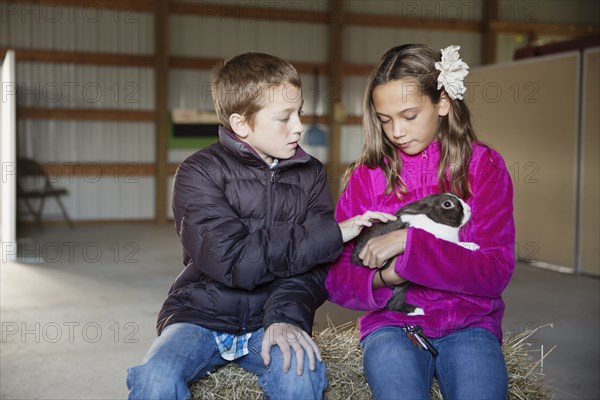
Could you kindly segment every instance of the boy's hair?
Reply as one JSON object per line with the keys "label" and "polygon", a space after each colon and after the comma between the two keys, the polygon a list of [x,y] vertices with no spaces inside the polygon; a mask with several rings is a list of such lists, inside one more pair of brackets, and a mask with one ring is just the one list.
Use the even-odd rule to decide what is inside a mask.
{"label": "boy's hair", "polygon": [[290,84],[300,89],[301,85],[299,74],[291,64],[277,57],[268,54],[251,52],[242,54],[221,62],[214,67],[212,81],[212,94],[217,115],[222,125],[231,130],[229,118],[233,113],[239,113],[250,126],[254,128],[254,119],[256,114],[270,99],[269,90],[284,84]]}
{"label": "boy's hair", "polygon": [[[440,71],[435,68],[435,63],[441,61],[441,52],[423,44],[409,44],[392,48],[384,54],[369,78],[363,102],[363,126],[365,139],[360,158],[349,167],[344,178],[345,184],[358,164],[363,164],[370,168],[380,167],[384,172],[387,182],[386,193],[395,192],[400,198],[407,188],[401,178],[402,162],[395,145],[385,136],[380,122],[376,114],[372,98],[373,90],[378,86],[402,79],[414,82],[420,93],[428,97],[435,106],[441,101],[444,89],[437,90],[437,78]],[[440,143],[441,156],[438,168],[438,182],[442,190],[449,190],[466,199],[470,194],[468,178],[468,168],[472,153],[471,143],[477,140],[471,123],[469,110],[463,100],[451,99],[446,92],[445,96],[450,104],[450,112],[442,118],[438,139]]]}

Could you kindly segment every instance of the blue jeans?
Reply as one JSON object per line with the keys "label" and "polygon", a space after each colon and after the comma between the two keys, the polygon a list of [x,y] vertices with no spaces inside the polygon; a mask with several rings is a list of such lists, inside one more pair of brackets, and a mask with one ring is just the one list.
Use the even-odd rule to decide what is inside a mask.
{"label": "blue jeans", "polygon": [[[155,341],[141,364],[128,368],[127,383],[129,390],[129,399],[159,400],[168,399],[189,399],[191,394],[187,386],[230,362],[221,357],[211,330],[193,324],[177,323],[167,327]],[[282,369],[283,359],[278,346],[273,346],[271,350],[271,361],[269,366],[265,367],[260,353],[264,332],[262,328],[253,333],[249,342],[249,354],[233,361],[243,368],[259,377],[259,384],[268,399],[294,400],[299,399],[320,399],[327,386],[325,365],[317,360],[315,372],[308,369],[309,358],[305,357],[303,374],[299,377],[295,371],[296,361],[292,350],[291,368],[285,374]]]}
{"label": "blue jeans", "polygon": [[428,400],[431,386],[435,375],[438,381],[444,400],[481,400],[485,399],[506,400],[508,393],[508,381],[506,365],[499,341],[491,332],[480,328],[470,328],[439,338],[430,340],[439,353],[436,358],[428,351],[414,346],[400,327],[389,327],[379,328],[361,341],[363,350],[365,375],[375,399],[419,399]]}

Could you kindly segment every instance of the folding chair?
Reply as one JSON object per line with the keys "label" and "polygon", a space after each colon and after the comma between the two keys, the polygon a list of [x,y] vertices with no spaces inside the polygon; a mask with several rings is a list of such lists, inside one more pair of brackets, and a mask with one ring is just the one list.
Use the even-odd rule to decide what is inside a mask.
{"label": "folding chair", "polygon": [[[54,197],[56,200],[64,218],[70,227],[74,229],[74,225],[69,217],[65,208],[61,200],[61,196],[67,195],[68,191],[64,188],[55,188],[41,165],[37,162],[31,159],[21,158],[17,160],[17,200],[22,199],[27,209],[33,216],[38,227],[43,231],[42,220],[42,215],[46,197]],[[39,199],[39,205],[37,209],[32,204],[33,199]],[[35,185],[31,185],[31,181],[35,182]]]}

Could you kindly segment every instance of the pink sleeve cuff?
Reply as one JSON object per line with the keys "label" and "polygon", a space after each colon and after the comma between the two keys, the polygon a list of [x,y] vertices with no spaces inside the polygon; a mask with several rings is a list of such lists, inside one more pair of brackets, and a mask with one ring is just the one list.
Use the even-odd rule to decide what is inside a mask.
{"label": "pink sleeve cuff", "polygon": [[392,291],[389,287],[385,287],[374,289],[372,287],[372,281],[374,276],[378,271],[377,269],[373,269],[370,273],[366,282],[368,285],[367,289],[366,287],[367,299],[370,309],[382,309],[388,302],[392,295]]}

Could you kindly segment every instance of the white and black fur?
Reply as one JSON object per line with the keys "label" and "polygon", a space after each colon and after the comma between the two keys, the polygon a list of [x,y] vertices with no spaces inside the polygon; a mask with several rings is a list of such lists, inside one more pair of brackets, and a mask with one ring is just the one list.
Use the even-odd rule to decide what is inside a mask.
{"label": "white and black fur", "polygon": [[[462,199],[451,193],[442,193],[427,196],[420,200],[407,204],[394,213],[399,218],[395,221],[390,221],[386,223],[375,223],[371,228],[365,228],[355,240],[355,245],[352,256],[352,262],[359,265],[363,265],[358,255],[369,240],[395,230],[404,229],[409,226],[426,230],[438,238],[453,242],[471,250],[476,250],[480,247],[476,243],[459,242],[459,229],[467,223],[471,216],[471,209]],[[403,312],[409,315],[424,315],[423,309],[406,303],[405,297],[407,288],[411,285],[410,281],[394,287],[392,297],[384,309]],[[386,268],[390,265],[388,260],[381,268]]]}

